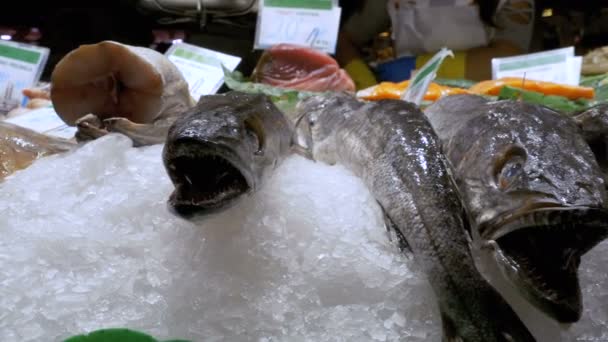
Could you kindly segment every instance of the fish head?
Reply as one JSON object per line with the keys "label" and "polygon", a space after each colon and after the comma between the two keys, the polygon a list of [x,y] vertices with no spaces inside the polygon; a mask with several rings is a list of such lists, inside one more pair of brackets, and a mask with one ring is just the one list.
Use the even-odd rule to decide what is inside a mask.
{"label": "fish head", "polygon": [[333,135],[336,126],[338,128],[341,122],[347,120],[352,115],[354,111],[363,106],[363,102],[359,101],[353,94],[346,92],[336,92],[334,93],[309,97],[299,103],[297,107],[298,116],[297,121],[298,128],[308,130],[307,134],[314,141],[323,141]]}
{"label": "fish head", "polygon": [[574,322],[579,320],[582,312],[581,293],[577,275],[581,257],[608,235],[608,212],[604,208],[606,197],[604,181],[594,156],[572,121],[549,109],[518,102],[489,103],[488,115],[471,124],[477,127],[476,137],[456,168],[464,176],[460,179],[472,218],[480,238],[491,246],[495,257],[504,274],[531,302],[560,322]]}
{"label": "fish head", "polygon": [[261,96],[239,94],[238,98],[231,95],[216,95],[203,97],[197,106],[184,115],[171,126],[163,152],[163,159],[165,167],[175,188],[169,199],[169,207],[180,216],[188,217],[194,214],[208,214],[227,208],[243,195],[257,188],[262,176],[264,167],[276,161],[271,152],[266,149],[267,134],[265,125],[260,115],[263,109],[258,107]]}

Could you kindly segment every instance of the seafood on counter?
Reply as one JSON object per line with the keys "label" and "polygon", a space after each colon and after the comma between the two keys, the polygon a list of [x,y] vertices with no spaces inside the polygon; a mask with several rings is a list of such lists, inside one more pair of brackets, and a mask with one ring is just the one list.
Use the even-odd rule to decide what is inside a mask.
{"label": "seafood on counter", "polygon": [[265,51],[259,60],[251,76],[252,81],[277,87],[305,91],[321,92],[330,91],[355,91],[355,85],[353,81],[331,56],[311,48],[288,44],[278,44]]}
{"label": "seafood on counter", "polygon": [[528,103],[542,105],[563,113],[569,115],[573,114],[586,109],[593,105],[594,100],[592,100],[581,98],[574,100],[572,100],[562,96],[552,95],[547,95],[534,91],[526,90],[509,86],[503,86],[498,95],[497,99],[502,100],[510,99],[515,100],[520,100]]}
{"label": "seafood on counter", "polygon": [[[506,96],[507,92],[504,90],[519,90],[526,95],[534,93],[532,101],[543,104],[547,103],[559,109],[573,107],[573,108],[584,107],[587,101],[595,99],[595,89],[591,87],[581,86],[575,86],[542,81],[538,81],[516,77],[507,77],[496,80],[490,80],[478,82],[466,87],[454,87],[435,83],[431,83],[423,99],[432,102],[436,101],[443,97],[452,95],[465,94],[474,94],[486,96]],[[399,83],[388,82],[384,82],[366,89],[361,90],[356,94],[360,99],[375,101],[385,99],[400,99],[402,95],[409,85],[410,79]],[[581,105],[572,104],[571,101],[580,101]]]}
{"label": "seafood on counter", "polygon": [[169,204],[173,211],[182,216],[211,213],[228,207],[244,194],[255,191],[261,187],[270,173],[279,165],[289,152],[292,145],[292,124],[266,95],[252,94],[232,91],[225,94],[203,96],[197,105],[179,117],[171,127],[163,151],[163,159],[165,167],[175,187],[174,192],[170,195]]}
{"label": "seafood on counter", "polygon": [[0,181],[17,171],[28,167],[36,160],[46,156],[69,151],[77,146],[75,142],[59,138],[48,136],[23,127],[6,122],[0,122]]}
{"label": "seafood on counter", "polygon": [[571,100],[584,99],[593,99],[595,96],[595,89],[591,87],[570,85],[544,81],[539,81],[515,77],[506,77],[495,80],[490,80],[479,82],[468,89],[470,93],[481,95],[486,95],[497,96],[505,86],[537,92],[546,95],[552,95],[564,97]]}
{"label": "seafood on counter", "polygon": [[397,100],[383,100],[364,104],[350,94],[339,93],[309,97],[298,105],[298,131],[309,136],[305,139],[314,159],[330,164],[341,163],[364,181],[384,211],[387,224],[394,231],[404,251],[409,249],[427,277],[438,300],[445,341],[536,341],[510,306],[477,270],[468,244],[464,211],[441,150],[440,143],[431,126],[420,109],[412,104]]}
{"label": "seafood on counter", "polygon": [[181,113],[194,106],[195,102],[190,95],[188,85],[177,67],[162,54],[149,48],[127,45],[112,41],[105,41],[95,44],[83,45],[67,54],[56,66],[51,77],[51,97],[54,108],[63,121],[70,125],[78,127],[77,139],[81,140],[94,139],[111,132],[121,133],[131,138],[136,146],[160,143],[164,142],[168,128]]}
{"label": "seafood on counter", "polygon": [[[389,82],[381,82],[380,84],[361,90],[357,93],[357,97],[362,99],[375,101],[385,99],[401,99],[401,97],[409,85],[410,80],[408,80],[397,83]],[[459,94],[468,93],[468,90],[461,88],[445,86],[435,83],[431,83],[423,99],[427,101],[435,101],[444,96]]]}
{"label": "seafood on counter", "polygon": [[607,199],[604,180],[596,159],[576,124],[571,118],[545,107],[514,100],[490,101],[478,95],[455,95],[441,99],[425,109],[425,113],[441,141],[444,153],[452,166],[454,176],[471,220],[473,236],[491,251],[503,273],[528,301],[559,322],[570,323],[578,321],[582,313],[582,297],[578,276],[578,270],[582,256],[608,236],[608,212],[605,208]]}

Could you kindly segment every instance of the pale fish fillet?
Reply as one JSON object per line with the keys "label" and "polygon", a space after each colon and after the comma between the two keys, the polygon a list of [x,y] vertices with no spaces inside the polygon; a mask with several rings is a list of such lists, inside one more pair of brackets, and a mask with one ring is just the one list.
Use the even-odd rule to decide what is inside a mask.
{"label": "pale fish fillet", "polygon": [[[51,98],[56,112],[68,125],[78,125],[91,139],[111,131],[123,133],[133,139],[136,146],[163,142],[168,128],[176,117],[196,103],[189,92],[187,83],[175,65],[159,52],[148,48],[127,45],[112,41],[104,41],[96,44],[83,45],[69,53],[56,65],[51,77]],[[93,115],[100,120],[87,120],[82,117]],[[101,127],[96,127],[91,122],[101,122]]]}
{"label": "pale fish fillet", "polygon": [[36,160],[43,157],[67,151],[75,147],[76,144],[68,140],[52,137],[6,122],[0,122],[0,181],[14,172],[28,167]]}

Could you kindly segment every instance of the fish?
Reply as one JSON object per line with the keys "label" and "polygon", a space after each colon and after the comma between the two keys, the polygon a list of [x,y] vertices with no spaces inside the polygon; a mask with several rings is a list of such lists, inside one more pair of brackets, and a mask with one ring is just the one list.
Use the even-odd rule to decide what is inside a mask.
{"label": "fish", "polygon": [[178,118],[170,128],[162,153],[164,166],[175,188],[168,200],[170,209],[179,216],[188,217],[213,213],[229,208],[243,195],[257,191],[291,151],[293,135],[292,124],[266,95],[232,91],[223,94],[202,96],[198,104]]}
{"label": "fish", "polygon": [[3,180],[15,172],[26,168],[39,159],[48,156],[69,151],[76,147],[76,143],[65,139],[48,136],[26,128],[4,121],[0,121],[0,180]]}
{"label": "fish", "polygon": [[572,115],[574,120],[581,129],[583,136],[591,148],[604,175],[605,184],[608,188],[608,103],[601,103]]}
{"label": "fish", "polygon": [[277,87],[303,91],[321,92],[330,91],[355,91],[355,85],[353,81],[332,57],[322,52],[311,48],[284,43],[273,46],[262,54],[251,76],[252,81]]}
{"label": "fish", "polygon": [[308,135],[301,139],[312,152],[313,159],[330,165],[341,164],[362,179],[385,213],[385,221],[404,252],[413,254],[414,259],[425,274],[438,300],[445,341],[489,342],[494,341],[535,341],[534,337],[510,306],[477,269],[468,244],[466,230],[467,223],[456,187],[452,180],[438,139],[422,111],[412,103],[398,100],[383,100],[363,104],[350,94],[343,92],[309,97],[299,103],[294,114],[299,134]]}
{"label": "fish", "polygon": [[59,61],[52,72],[50,97],[55,110],[60,118],[67,124],[78,128],[77,138],[80,142],[94,139],[112,132],[128,136],[136,146],[141,146],[164,143],[168,129],[175,119],[185,111],[195,105],[196,101],[191,97],[187,83],[179,70],[166,56],[150,48],[128,45],[113,41],[104,41],[94,44],[85,44],[70,52]]}
{"label": "fish", "polygon": [[578,276],[578,270],[582,256],[603,240],[608,235],[608,215],[605,207],[607,196],[604,180],[598,164],[578,125],[568,116],[543,106],[515,100],[491,101],[476,95],[453,95],[441,99],[425,109],[425,113],[437,134],[451,167],[470,219],[472,237],[482,243],[482,250],[490,251],[506,279],[532,304],[556,321],[563,323],[573,323],[580,319],[582,312],[582,297]]}
{"label": "fish", "polygon": [[589,142],[608,137],[608,103],[600,103],[573,115],[573,118],[582,130],[584,138]]}

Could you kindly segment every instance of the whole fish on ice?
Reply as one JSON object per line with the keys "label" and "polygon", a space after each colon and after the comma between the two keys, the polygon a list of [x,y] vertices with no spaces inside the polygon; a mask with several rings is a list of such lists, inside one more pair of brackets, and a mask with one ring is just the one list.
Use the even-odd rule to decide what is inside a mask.
{"label": "whole fish on ice", "polygon": [[288,120],[265,95],[230,92],[225,94],[203,96],[197,105],[185,113],[171,126],[163,152],[163,161],[175,188],[169,199],[170,206],[180,215],[203,214],[213,212],[227,207],[242,195],[257,189],[262,185],[271,170],[277,167],[290,150],[292,138],[292,126]]}
{"label": "whole fish on ice", "polygon": [[490,245],[502,271],[529,301],[558,321],[567,323],[578,321],[582,314],[581,292],[578,277],[578,268],[582,256],[605,238],[608,233],[608,213],[605,208],[607,197],[604,180],[596,160],[574,120],[545,107],[512,100],[491,102],[482,97],[473,95],[455,95],[443,98],[427,108],[425,112],[441,141],[444,151],[454,170],[454,175],[471,218],[473,232]]}
{"label": "whole fish on ice", "polygon": [[397,100],[386,100],[365,104],[358,101],[351,95],[344,93],[310,97],[300,103],[295,114],[301,118],[298,125],[300,132],[308,132],[308,144],[312,144],[313,158],[331,164],[340,163],[362,178],[385,212],[388,225],[393,227],[403,245],[409,246],[416,260],[425,273],[438,299],[446,341],[488,342],[493,341],[534,341],[535,339],[508,304],[477,270],[468,245],[463,210],[455,186],[452,182],[436,135],[422,112],[412,104]]}

